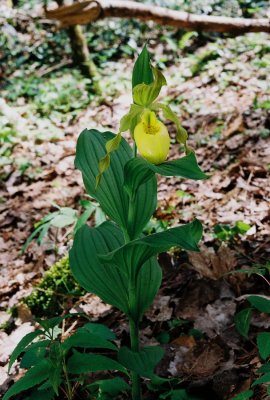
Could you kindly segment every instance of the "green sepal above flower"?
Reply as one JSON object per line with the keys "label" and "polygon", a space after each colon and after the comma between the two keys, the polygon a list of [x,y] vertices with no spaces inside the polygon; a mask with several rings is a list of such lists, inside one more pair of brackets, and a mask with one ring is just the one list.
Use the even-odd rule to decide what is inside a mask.
{"label": "green sepal above flower", "polygon": [[156,100],[160,93],[162,86],[166,85],[167,83],[165,78],[161,71],[154,67],[152,67],[152,69],[154,77],[154,81],[150,84],[148,84],[142,83],[134,87],[133,92],[133,100],[135,104],[140,105],[144,107],[150,107],[152,103]]}
{"label": "green sepal above flower", "polygon": [[149,84],[153,83],[153,72],[151,68],[150,58],[150,54],[147,49],[146,45],[144,45],[143,49],[137,58],[135,62],[134,67],[132,73],[132,89],[136,86],[142,83]]}

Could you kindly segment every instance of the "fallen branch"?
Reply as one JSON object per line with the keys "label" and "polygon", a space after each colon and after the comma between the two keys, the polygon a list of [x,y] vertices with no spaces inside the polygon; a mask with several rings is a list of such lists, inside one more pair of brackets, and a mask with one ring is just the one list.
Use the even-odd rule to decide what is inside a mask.
{"label": "fallen branch", "polygon": [[115,17],[120,18],[135,18],[144,21],[151,20],[159,24],[172,26],[186,30],[197,31],[201,31],[224,32],[236,34],[242,34],[248,32],[266,32],[270,33],[270,19],[257,19],[235,18],[219,16],[198,15],[169,9],[161,7],[148,5],[133,1],[113,0],[88,0],[73,4],[70,6],[63,6],[53,10],[46,10],[46,18],[55,19],[59,21],[62,28],[78,24],[82,25],[87,24],[99,19]]}
{"label": "fallen branch", "polygon": [[70,59],[64,59],[63,61],[57,64],[45,69],[40,69],[42,70],[37,71],[37,75],[38,77],[42,77],[53,72],[71,64],[72,64],[72,60]]}

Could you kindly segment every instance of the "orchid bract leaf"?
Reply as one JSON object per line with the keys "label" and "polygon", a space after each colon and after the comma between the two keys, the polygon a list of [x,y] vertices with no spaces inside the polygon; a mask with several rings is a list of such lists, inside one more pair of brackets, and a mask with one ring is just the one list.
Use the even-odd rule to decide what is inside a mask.
{"label": "orchid bract leaf", "polygon": [[132,88],[133,88],[139,84],[143,83],[147,84],[151,84],[153,81],[153,73],[150,64],[150,55],[148,51],[146,46],[144,46],[142,51],[135,62],[132,74]]}
{"label": "orchid bract leaf", "polygon": [[188,178],[196,180],[207,179],[207,175],[201,170],[197,163],[197,161],[194,153],[193,152],[188,155],[176,160],[167,161],[158,165],[153,164],[144,159],[137,157],[132,159],[126,163],[124,171],[124,178],[125,176],[124,187],[128,193],[136,192],[136,191],[142,184],[147,182],[150,179],[156,174],[164,176],[179,176],[184,178]]}
{"label": "orchid bract leaf", "polygon": [[114,250],[106,255],[102,252],[99,256],[99,261],[111,265],[115,265],[121,268],[121,272],[125,273],[131,280],[136,277],[142,266],[147,260],[159,253],[164,252],[175,246],[191,251],[199,251],[198,243],[202,236],[202,224],[197,220],[195,220],[191,223],[177,227],[168,229],[166,231],[150,235],[132,241],[119,248]]}

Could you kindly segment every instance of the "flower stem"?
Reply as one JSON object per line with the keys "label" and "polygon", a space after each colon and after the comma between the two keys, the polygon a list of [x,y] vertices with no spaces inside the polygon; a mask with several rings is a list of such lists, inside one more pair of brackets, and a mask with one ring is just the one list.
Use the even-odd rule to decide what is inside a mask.
{"label": "flower stem", "polygon": [[[129,321],[130,329],[130,333],[131,349],[134,353],[139,351],[139,326],[138,321],[134,321],[131,317]],[[132,387],[132,400],[141,400],[141,392],[140,381],[140,377],[137,373],[132,371],[131,373]]]}

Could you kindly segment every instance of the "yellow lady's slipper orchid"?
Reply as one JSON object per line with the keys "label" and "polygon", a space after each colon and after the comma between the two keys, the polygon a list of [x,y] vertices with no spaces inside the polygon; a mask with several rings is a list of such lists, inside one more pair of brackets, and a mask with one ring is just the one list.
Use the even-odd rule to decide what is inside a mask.
{"label": "yellow lady's slipper orchid", "polygon": [[150,111],[145,111],[141,117],[141,121],[136,126],[134,132],[134,136],[135,142],[142,157],[148,161],[154,164],[159,164],[165,161],[168,155],[170,144],[170,139],[167,128],[162,122],[158,120],[154,112]]}

